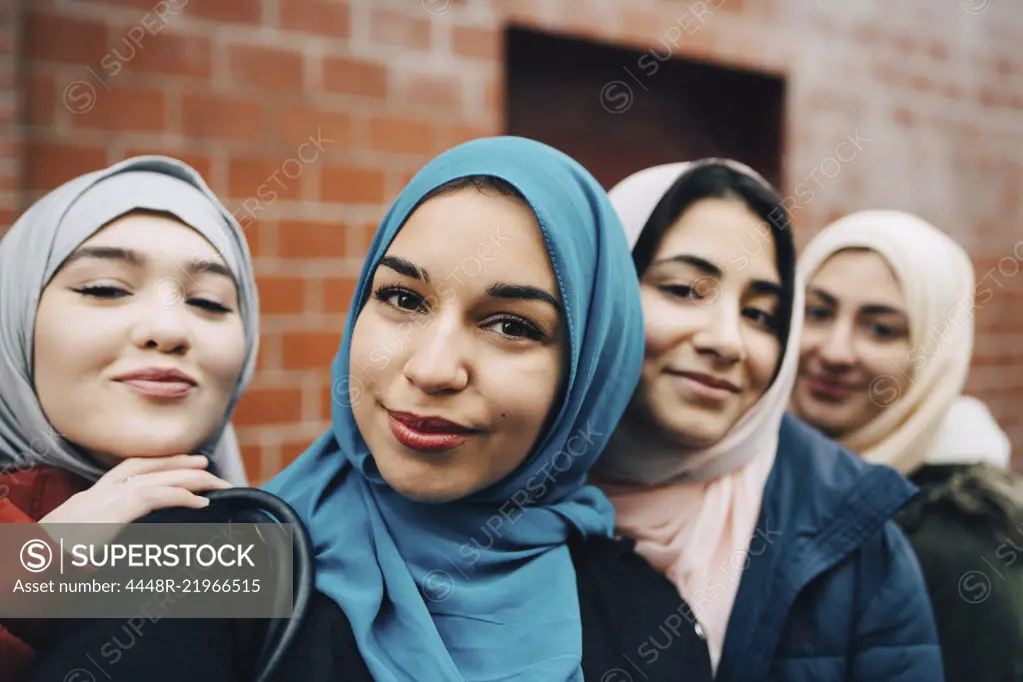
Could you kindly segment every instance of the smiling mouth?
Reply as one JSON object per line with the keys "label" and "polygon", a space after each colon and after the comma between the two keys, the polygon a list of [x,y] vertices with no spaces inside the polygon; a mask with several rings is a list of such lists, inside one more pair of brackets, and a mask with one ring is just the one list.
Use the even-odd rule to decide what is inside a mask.
{"label": "smiling mouth", "polygon": [[807,375],[803,379],[809,391],[814,398],[824,402],[835,403],[842,402],[861,389],[859,386],[817,375]]}
{"label": "smiling mouth", "polygon": [[701,403],[721,404],[741,392],[740,388],[729,381],[701,373],[679,370],[669,370],[665,372],[677,381],[683,392],[687,397]]}
{"label": "smiling mouth", "polygon": [[421,453],[434,454],[451,450],[465,443],[477,431],[448,420],[436,417],[426,417],[409,413],[387,410],[390,429],[395,438],[401,445]]}

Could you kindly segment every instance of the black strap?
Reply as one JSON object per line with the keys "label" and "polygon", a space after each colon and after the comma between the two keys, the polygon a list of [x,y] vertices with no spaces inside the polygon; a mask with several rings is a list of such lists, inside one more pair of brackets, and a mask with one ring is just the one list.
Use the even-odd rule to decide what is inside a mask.
{"label": "black strap", "polygon": [[[296,638],[307,615],[315,587],[315,559],[309,534],[304,523],[291,506],[280,498],[266,491],[252,488],[232,488],[224,490],[211,491],[205,495],[214,504],[231,507],[240,511],[259,511],[276,523],[291,524],[293,532],[293,605],[291,618],[273,619],[270,624],[255,668],[258,672],[252,682],[269,682],[273,678]],[[285,571],[279,571],[278,575],[285,576]]]}

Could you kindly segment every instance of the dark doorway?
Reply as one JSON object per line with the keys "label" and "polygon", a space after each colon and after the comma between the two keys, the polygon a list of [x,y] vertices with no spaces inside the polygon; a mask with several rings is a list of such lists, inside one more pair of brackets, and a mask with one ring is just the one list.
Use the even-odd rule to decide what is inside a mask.
{"label": "dark doorway", "polygon": [[780,188],[784,125],[784,80],[777,76],[673,58],[665,47],[643,53],[519,28],[509,27],[507,37],[506,72],[506,125],[508,133],[534,138],[549,144],[578,159],[607,189],[636,170],[657,164],[713,156],[735,158],[756,169]]}

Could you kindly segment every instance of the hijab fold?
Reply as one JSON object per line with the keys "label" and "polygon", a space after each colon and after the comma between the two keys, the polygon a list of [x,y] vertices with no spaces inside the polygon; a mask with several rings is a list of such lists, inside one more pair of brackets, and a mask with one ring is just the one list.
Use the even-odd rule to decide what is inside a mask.
{"label": "hijab fold", "polygon": [[[912,214],[893,210],[867,210],[847,215],[826,227],[813,238],[800,256],[798,266],[807,282],[827,260],[840,251],[852,248],[869,249],[879,254],[888,264],[899,284],[904,297],[909,325],[909,376],[901,377],[909,388],[878,416],[859,429],[839,439],[842,444],[871,462],[892,466],[904,474],[913,473],[928,457],[928,452],[943,445],[935,439],[966,384],[972,356],[974,333],[974,270],[969,256],[959,244],[931,224]],[[893,365],[891,377],[903,371]]]}
{"label": "hijab fold", "polygon": [[107,471],[52,429],[36,396],[32,377],[35,318],[42,291],[69,256],[104,226],[135,209],[169,213],[207,239],[224,259],[237,284],[247,352],[242,372],[220,428],[202,449],[211,454],[212,467],[231,482],[244,485],[246,481],[237,441],[228,419],[253,374],[258,344],[258,301],[249,252],[241,228],[194,169],[174,159],[154,155],[131,158],[103,170],[80,176],[58,187],[31,206],[0,241],[0,445],[0,468],[50,465],[93,481]]}
{"label": "hijab fold", "polygon": [[[642,367],[643,337],[638,285],[620,224],[604,192],[588,172],[569,157],[539,142],[509,136],[470,141],[438,156],[419,171],[382,219],[362,269],[332,373],[335,396],[332,428],[266,487],[291,503],[309,527],[315,544],[317,588],[340,606],[352,624],[359,650],[374,678],[383,682],[403,680],[581,680],[582,634],[574,570],[566,543],[572,535],[611,536],[614,512],[605,497],[583,480],[625,409]],[[532,207],[547,246],[563,300],[568,343],[565,388],[546,431],[522,465],[501,481],[462,500],[432,505],[403,498],[384,482],[355,423],[349,399],[351,339],[358,314],[369,296],[374,270],[410,214],[430,192],[452,180],[476,175],[495,176],[515,186]],[[517,518],[480,543],[485,527],[503,508]],[[553,462],[560,473],[549,477]],[[579,448],[579,433],[588,446]]]}
{"label": "hijab fold", "polygon": [[[617,531],[636,540],[636,551],[675,584],[704,631],[715,671],[722,650],[729,617],[760,511],[764,489],[776,456],[781,422],[795,381],[803,319],[803,287],[797,275],[786,347],[782,351],[781,365],[771,386],[755,405],[749,409],[718,443],[702,450],[688,450],[631,423],[627,417],[617,429],[599,466],[600,486],[615,506]],[[648,168],[627,178],[609,192],[613,204],[622,219],[631,246],[635,246],[655,207],[681,176],[707,164],[725,165],[776,192],[762,177],[743,164],[724,159],[707,159],[692,163],[675,163]]]}

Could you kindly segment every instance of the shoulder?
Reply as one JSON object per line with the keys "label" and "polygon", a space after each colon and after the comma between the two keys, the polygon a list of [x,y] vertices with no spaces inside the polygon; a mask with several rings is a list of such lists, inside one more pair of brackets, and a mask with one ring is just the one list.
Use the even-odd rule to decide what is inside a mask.
{"label": "shoulder", "polygon": [[0,472],[0,497],[5,497],[16,507],[35,521],[42,518],[76,494],[89,488],[91,482],[55,467],[41,466],[23,470],[17,469]]}
{"label": "shoulder", "polygon": [[867,462],[813,428],[791,415],[786,415],[780,428],[777,458],[765,491],[765,506],[781,520],[798,518],[806,528],[824,529],[838,522],[844,531],[859,538],[871,535],[911,499],[918,489],[892,467]]}

